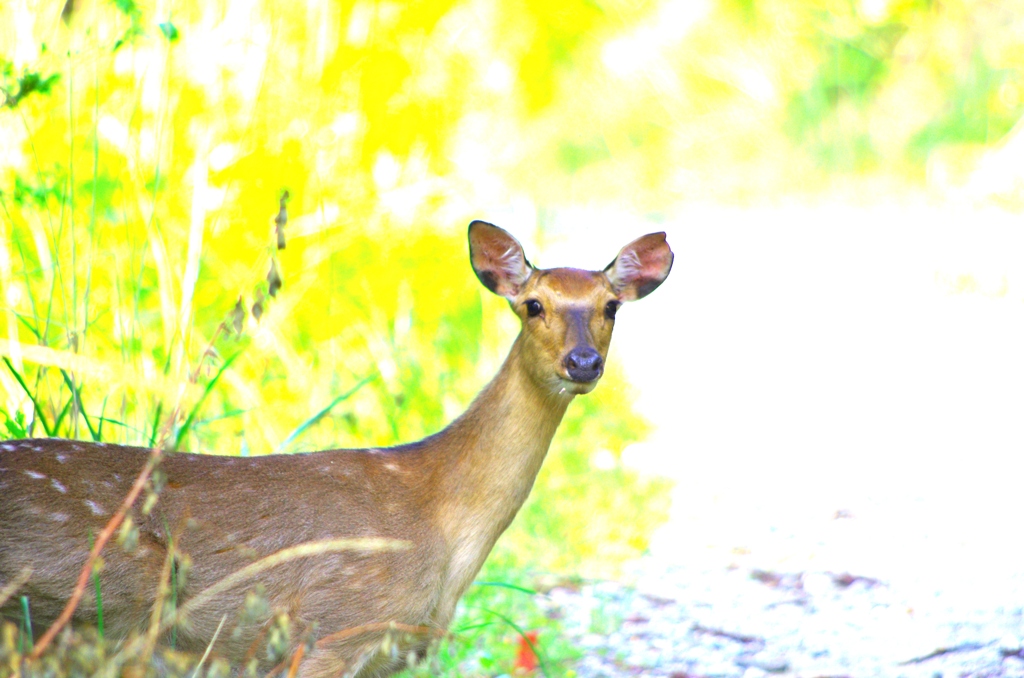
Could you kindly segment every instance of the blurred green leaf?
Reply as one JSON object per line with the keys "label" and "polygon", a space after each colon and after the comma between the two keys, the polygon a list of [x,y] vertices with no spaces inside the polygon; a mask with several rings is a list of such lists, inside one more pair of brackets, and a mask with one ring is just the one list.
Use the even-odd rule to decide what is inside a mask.
{"label": "blurred green leaf", "polygon": [[175,42],[181,37],[178,28],[172,22],[168,21],[159,23],[158,26],[161,32],[168,41]]}

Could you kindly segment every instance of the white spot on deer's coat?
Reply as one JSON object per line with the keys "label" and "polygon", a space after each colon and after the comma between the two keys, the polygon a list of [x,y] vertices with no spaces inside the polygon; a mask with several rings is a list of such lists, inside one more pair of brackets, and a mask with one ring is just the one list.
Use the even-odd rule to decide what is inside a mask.
{"label": "white spot on deer's coat", "polygon": [[43,447],[36,445],[31,447],[31,449],[36,452],[42,452],[44,451]]}
{"label": "white spot on deer's coat", "polygon": [[398,466],[392,463],[388,463],[384,465],[384,467],[389,470],[395,472],[399,471],[399,470]]}
{"label": "white spot on deer's coat", "polygon": [[106,514],[106,510],[95,502],[91,500],[86,500],[85,502],[86,506],[90,509],[93,514],[99,516]]}
{"label": "white spot on deer's coat", "polygon": [[62,493],[66,493],[67,491],[66,487],[62,483],[56,479],[51,479],[51,484],[58,492]]}
{"label": "white spot on deer's coat", "polygon": [[43,474],[33,470],[24,470],[24,474],[32,478],[37,479],[43,479],[47,477]]}
{"label": "white spot on deer's coat", "polygon": [[120,482],[121,480],[121,475],[117,473],[114,473],[113,476],[115,480],[115,481]]}
{"label": "white spot on deer's coat", "polygon": [[55,458],[60,463],[65,463],[67,458],[66,455],[62,454],[57,454]]}
{"label": "white spot on deer's coat", "polygon": [[54,513],[50,515],[50,519],[56,522],[62,523],[66,523],[69,518],[68,514],[60,513]]}
{"label": "white spot on deer's coat", "polygon": [[9,444],[2,444],[4,445],[0,445],[4,451],[13,452],[16,448],[16,446]]}

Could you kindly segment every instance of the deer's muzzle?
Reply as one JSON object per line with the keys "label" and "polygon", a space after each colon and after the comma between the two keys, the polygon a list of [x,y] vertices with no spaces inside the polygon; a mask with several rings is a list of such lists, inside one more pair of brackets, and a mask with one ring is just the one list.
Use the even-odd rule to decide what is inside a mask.
{"label": "deer's muzzle", "polygon": [[603,359],[594,348],[587,346],[574,347],[565,358],[564,363],[569,376],[576,383],[588,383],[596,380],[603,374]]}

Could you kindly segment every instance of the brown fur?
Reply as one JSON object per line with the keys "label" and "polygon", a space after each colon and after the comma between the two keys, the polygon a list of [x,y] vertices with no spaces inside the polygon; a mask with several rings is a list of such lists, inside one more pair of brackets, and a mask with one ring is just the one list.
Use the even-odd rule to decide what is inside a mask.
{"label": "brown fur", "polygon": [[[412,548],[390,552],[333,552],[288,562],[259,575],[273,608],[288,610],[300,633],[315,623],[319,637],[366,625],[373,630],[318,644],[301,663],[302,676],[387,676],[400,668],[409,651],[423,652],[430,635],[396,638],[398,660],[385,651],[384,622],[445,630],[452,619],[457,602],[528,495],[560,421],[574,396],[591,391],[597,382],[572,382],[563,363],[569,350],[584,345],[606,357],[614,323],[603,311],[608,303],[639,297],[638,289],[652,286],[650,271],[589,272],[572,269],[533,270],[514,239],[499,228],[476,221],[470,228],[471,256],[479,279],[507,298],[524,325],[500,371],[463,414],[442,431],[419,442],[388,449],[342,450],[248,458],[177,453],[166,456],[160,466],[167,479],[154,511],[146,518],[134,507],[140,530],[139,546],[131,555],[113,544],[104,551],[102,595],[108,637],[123,638],[146,626],[171,538],[195,563],[180,597],[183,602],[255,560],[301,542],[348,537],[383,537],[406,541]],[[62,610],[89,550],[89,533],[97,534],[116,509],[146,462],[146,449],[53,439],[0,442],[0,589],[28,565],[33,574],[20,593],[30,598],[34,624],[48,625]],[[178,648],[201,653],[225,613],[233,620],[254,582],[248,581],[208,601],[188,616],[189,627],[178,634]],[[259,635],[250,627],[240,634],[221,633],[214,652],[239,661]],[[657,284],[668,274],[672,255],[661,233],[639,239],[619,252],[654,251],[661,261]],[[96,603],[90,589],[76,612],[76,620],[96,623]],[[13,600],[0,610],[7,619],[19,616]],[[526,301],[540,302],[544,311],[531,318]]]}

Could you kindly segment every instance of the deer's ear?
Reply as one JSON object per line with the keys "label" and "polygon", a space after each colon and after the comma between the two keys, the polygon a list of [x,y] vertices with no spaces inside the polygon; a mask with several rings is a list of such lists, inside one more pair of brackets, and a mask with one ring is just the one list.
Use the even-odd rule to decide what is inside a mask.
{"label": "deer's ear", "polygon": [[476,220],[470,224],[468,232],[471,263],[474,271],[482,284],[494,293],[511,300],[517,296],[534,270],[526,258],[520,243],[503,229],[483,221]]}
{"label": "deer's ear", "polygon": [[630,301],[639,299],[647,295],[659,286],[667,277],[671,269],[674,256],[666,240],[666,234],[662,232],[642,236],[622,248],[616,258],[604,271],[620,301]]}

